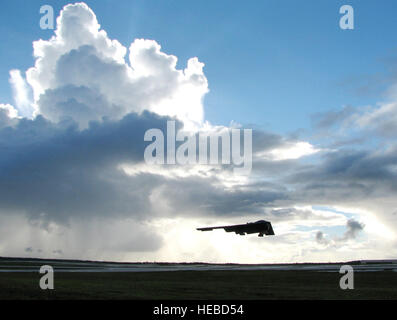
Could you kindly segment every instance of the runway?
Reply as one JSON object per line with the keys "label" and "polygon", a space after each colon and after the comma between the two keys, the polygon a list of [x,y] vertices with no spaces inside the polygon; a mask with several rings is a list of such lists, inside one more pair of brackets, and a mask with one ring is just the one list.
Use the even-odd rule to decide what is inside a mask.
{"label": "runway", "polygon": [[55,272],[160,272],[183,271],[213,271],[218,270],[222,271],[233,270],[239,270],[243,271],[256,270],[297,271],[339,272],[341,266],[346,264],[350,265],[358,272],[397,271],[397,260],[359,261],[355,261],[342,263],[300,264],[224,264],[188,263],[123,263],[101,262],[70,261],[62,260],[42,260],[20,259],[0,259],[0,272],[39,272],[40,267],[44,265],[49,265],[53,267]]}

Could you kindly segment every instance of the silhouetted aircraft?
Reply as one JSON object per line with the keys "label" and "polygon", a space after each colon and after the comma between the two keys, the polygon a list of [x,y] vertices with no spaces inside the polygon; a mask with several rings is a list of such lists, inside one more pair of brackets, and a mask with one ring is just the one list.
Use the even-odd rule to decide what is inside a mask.
{"label": "silhouetted aircraft", "polygon": [[262,237],[265,235],[274,235],[274,232],[271,223],[267,221],[261,220],[258,221],[244,224],[225,226],[209,227],[201,228],[197,228],[197,230],[202,231],[211,231],[215,229],[223,229],[227,232],[234,232],[237,234],[242,235],[255,233],[259,233],[258,237]]}

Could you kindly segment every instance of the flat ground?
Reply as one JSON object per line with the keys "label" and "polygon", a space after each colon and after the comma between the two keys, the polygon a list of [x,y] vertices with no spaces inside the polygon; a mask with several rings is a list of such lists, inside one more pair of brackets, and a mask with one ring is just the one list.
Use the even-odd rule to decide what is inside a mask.
{"label": "flat ground", "polygon": [[370,272],[355,272],[354,277],[354,290],[340,290],[339,281],[342,275],[336,272],[298,271],[278,271],[266,270],[234,271],[188,271],[152,272],[54,272],[54,290],[40,290],[39,285],[39,280],[42,275],[37,272],[0,272],[0,299],[149,299],[397,299],[397,272],[390,271]]}

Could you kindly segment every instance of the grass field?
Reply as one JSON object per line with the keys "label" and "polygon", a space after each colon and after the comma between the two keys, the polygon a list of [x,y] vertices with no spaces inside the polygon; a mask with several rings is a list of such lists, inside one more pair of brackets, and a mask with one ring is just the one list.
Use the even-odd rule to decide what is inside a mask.
{"label": "grass field", "polygon": [[392,271],[376,272],[357,272],[354,276],[355,290],[341,290],[339,286],[340,273],[331,272],[295,271],[267,271],[186,271],[164,272],[75,272],[55,272],[54,281],[55,290],[40,290],[39,285],[39,280],[42,274],[29,272],[25,273],[0,273],[0,299],[148,299],[397,299],[397,273]]}

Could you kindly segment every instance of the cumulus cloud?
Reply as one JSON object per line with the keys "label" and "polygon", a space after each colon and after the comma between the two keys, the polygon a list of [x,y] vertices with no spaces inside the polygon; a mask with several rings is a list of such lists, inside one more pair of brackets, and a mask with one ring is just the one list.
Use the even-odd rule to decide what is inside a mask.
{"label": "cumulus cloud", "polygon": [[[143,163],[144,147],[144,132],[154,127],[166,132],[166,121],[175,116],[179,127],[192,128],[203,123],[203,97],[209,89],[203,71],[204,64],[192,57],[183,71],[176,68],[177,57],[162,52],[159,44],[152,40],[137,39],[130,45],[128,61],[124,60],[128,50],[116,40],[109,39],[105,31],[101,30],[94,13],[83,3],[65,6],[58,18],[55,33],[49,40],[34,41],[35,66],[26,71],[26,81],[19,70],[12,70],[10,81],[14,94],[16,106],[2,104],[0,110],[0,144],[3,151],[0,157],[0,210],[2,214],[26,217],[31,227],[43,229],[51,233],[55,231],[49,226],[72,226],[92,224],[92,219],[112,219],[116,221],[130,217],[143,223],[163,214],[176,215],[191,214],[181,207],[164,213],[158,211],[160,190],[169,189],[167,177],[150,172],[128,175],[122,168],[126,166],[133,167]],[[128,243],[109,241],[105,246],[115,251],[123,247],[135,251],[157,249],[159,241],[147,241],[145,235],[148,231],[135,225],[133,229],[136,237]],[[59,254],[59,248],[43,251],[49,254]],[[176,187],[181,188],[188,183],[180,180]],[[150,239],[160,239],[153,231]],[[33,97],[30,102],[30,89]],[[81,237],[86,234],[82,229]]]}
{"label": "cumulus cloud", "polygon": [[186,126],[197,126],[203,122],[203,99],[208,90],[207,80],[203,72],[204,65],[195,58],[190,58],[184,71],[176,69],[177,57],[161,52],[161,47],[155,40],[136,39],[130,46],[128,60],[126,58],[127,48],[115,40],[110,39],[105,31],[101,28],[93,11],[84,3],[77,4],[65,6],[57,20],[55,35],[48,40],[35,41],[33,45],[34,49],[35,65],[27,71],[27,82],[32,88],[37,112],[52,121],[57,122],[70,118],[77,122],[81,128],[86,128],[90,120],[100,120],[104,117],[118,120],[130,112],[153,111],[160,115],[174,116],[185,122]]}
{"label": "cumulus cloud", "polygon": [[[20,70],[11,70],[10,77],[16,107],[4,104],[0,105],[0,143],[2,150],[0,158],[0,187],[1,191],[0,210],[2,214],[22,215],[47,231],[50,224],[67,226],[78,220],[86,227],[86,221],[93,219],[121,219],[132,216],[138,221],[150,220],[153,216],[153,193],[162,180],[149,174],[130,177],[119,166],[125,164],[133,165],[143,161],[145,131],[151,128],[166,129],[167,116],[177,117],[185,127],[195,127],[203,122],[203,97],[209,89],[203,71],[204,64],[192,57],[183,71],[176,68],[176,57],[162,52],[159,44],[152,40],[137,39],[130,45],[128,61],[124,60],[128,50],[116,40],[109,39],[105,31],[101,29],[93,11],[84,3],[65,6],[58,17],[55,33],[49,40],[38,40],[33,43],[35,65],[26,72],[26,81]],[[135,227],[136,238],[127,245],[134,251],[143,249],[154,250],[158,245],[150,246],[151,241],[144,241],[145,228]],[[108,245],[114,250],[127,244],[114,244],[110,241]],[[59,254],[59,248],[54,248],[47,253]],[[159,239],[154,233],[150,238]]]}
{"label": "cumulus cloud", "polygon": [[18,112],[12,105],[8,104],[0,104],[0,128],[13,126],[18,121],[16,121],[18,117]]}

